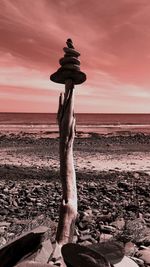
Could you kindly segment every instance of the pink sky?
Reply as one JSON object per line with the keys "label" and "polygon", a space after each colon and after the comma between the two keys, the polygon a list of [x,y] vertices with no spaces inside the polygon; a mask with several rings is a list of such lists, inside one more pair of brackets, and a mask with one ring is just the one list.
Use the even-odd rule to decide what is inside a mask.
{"label": "pink sky", "polygon": [[150,0],[144,0],[55,0],[1,0],[0,15],[0,111],[17,112],[57,112],[58,100],[60,92],[64,90],[64,86],[54,83],[49,80],[49,76],[59,68],[59,60],[63,55],[63,49],[67,38],[72,38],[76,49],[81,53],[81,70],[85,72],[87,76],[87,80],[84,84],[76,86],[75,111],[80,112],[117,113],[150,113]]}

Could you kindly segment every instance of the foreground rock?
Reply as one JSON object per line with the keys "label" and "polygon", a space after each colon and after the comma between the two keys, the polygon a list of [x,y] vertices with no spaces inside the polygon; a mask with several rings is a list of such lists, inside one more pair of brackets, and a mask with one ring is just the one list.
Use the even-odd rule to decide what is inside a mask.
{"label": "foreground rock", "polygon": [[[44,236],[48,229],[47,227],[37,227],[39,228],[35,229],[12,242],[11,242],[0,250],[0,261],[1,267],[9,267],[13,266],[19,262],[23,258],[29,255],[30,254],[32,254],[32,258],[36,261],[38,261],[46,263],[52,250],[52,246],[48,246],[47,242],[43,242],[44,240]],[[50,251],[49,251],[47,256],[46,245]],[[36,256],[36,252],[40,249],[40,253]]]}
{"label": "foreground rock", "polygon": [[[148,260],[140,257],[140,247],[145,245],[146,249],[150,246],[150,217],[149,198],[150,194],[149,181],[149,175],[141,172],[118,172],[111,171],[109,172],[100,172],[84,173],[77,172],[78,200],[78,210],[79,210],[74,239],[74,241],[82,245],[87,245],[99,243],[113,238],[122,241],[126,244],[131,242],[132,246],[128,247],[127,255],[136,259],[137,258],[141,260],[140,265]],[[56,227],[58,220],[59,209],[61,194],[61,185],[54,171],[55,180],[45,179],[41,180],[33,179],[27,179],[26,176],[22,179],[1,179],[0,184],[0,203],[1,207],[0,214],[0,246],[2,247],[15,237],[39,225],[46,224],[51,230],[49,236],[53,242],[55,238]]]}

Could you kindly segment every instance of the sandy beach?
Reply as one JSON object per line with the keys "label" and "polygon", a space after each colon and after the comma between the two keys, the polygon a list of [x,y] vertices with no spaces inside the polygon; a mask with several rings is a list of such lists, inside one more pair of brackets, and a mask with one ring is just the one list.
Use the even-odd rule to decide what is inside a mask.
{"label": "sandy beach", "polygon": [[[142,133],[120,132],[116,134],[107,134],[89,133],[77,132],[74,144],[74,160],[76,171],[87,172],[92,169],[94,175],[94,172],[99,171],[141,171],[146,173],[150,173],[150,135]],[[55,170],[59,171],[59,139],[58,134],[54,132],[38,133],[25,133],[4,133],[0,135],[0,149],[1,147],[0,158],[1,166],[14,166],[22,168],[31,168]]]}
{"label": "sandy beach", "polygon": [[[125,242],[130,242],[138,248],[142,245],[146,246],[150,246],[150,191],[149,187],[150,177],[150,135],[147,133],[142,133],[123,131],[122,132],[105,134],[77,132],[74,144],[74,160],[77,178],[78,196],[78,207],[79,213],[76,228],[75,241],[82,244],[93,243],[110,238],[115,235]],[[1,132],[0,139],[0,203],[1,207],[0,214],[0,245],[2,246],[15,237],[25,231],[39,224],[48,224],[51,228],[51,239],[54,240],[56,225],[59,215],[59,207],[61,195],[61,184],[59,178],[59,142],[58,133],[54,132],[26,133],[24,132],[17,133],[7,132]],[[129,221],[140,225],[135,233],[131,230],[133,226],[127,227]],[[132,256],[136,256],[136,250],[135,250]]]}

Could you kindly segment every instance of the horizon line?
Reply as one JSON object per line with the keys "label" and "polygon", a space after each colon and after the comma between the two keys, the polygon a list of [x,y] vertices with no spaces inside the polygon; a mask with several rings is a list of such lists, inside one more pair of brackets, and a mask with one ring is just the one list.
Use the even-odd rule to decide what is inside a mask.
{"label": "horizon line", "polygon": [[[109,114],[107,115],[112,114],[110,115],[114,114],[115,115],[120,114],[127,115],[131,114],[136,115],[150,115],[150,113],[140,113],[134,112],[136,113],[132,112],[131,113],[123,112],[111,112],[113,113],[107,112],[109,113],[103,112],[77,112],[74,114]],[[8,113],[9,114],[57,114],[57,112],[17,112],[11,111],[13,112],[9,111],[3,111],[1,112],[0,110],[0,114]]]}

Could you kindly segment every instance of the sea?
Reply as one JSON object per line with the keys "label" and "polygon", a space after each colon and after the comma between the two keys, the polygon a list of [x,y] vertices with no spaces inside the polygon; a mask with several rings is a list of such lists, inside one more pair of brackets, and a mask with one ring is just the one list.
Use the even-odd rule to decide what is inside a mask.
{"label": "sea", "polygon": [[[84,133],[92,132],[106,134],[114,132],[123,131],[129,132],[131,131],[135,132],[150,133],[150,114],[122,114],[116,113],[118,114],[90,113],[77,113],[76,116],[76,130],[80,132],[86,132]],[[51,113],[0,113],[0,132],[7,132],[7,131],[16,133],[23,132],[35,133],[40,132],[58,132],[57,114]]]}

